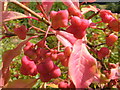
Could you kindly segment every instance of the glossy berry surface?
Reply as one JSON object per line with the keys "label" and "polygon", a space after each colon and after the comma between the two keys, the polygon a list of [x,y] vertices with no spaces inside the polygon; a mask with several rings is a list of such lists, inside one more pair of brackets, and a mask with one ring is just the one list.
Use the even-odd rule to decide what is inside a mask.
{"label": "glossy berry surface", "polygon": [[98,52],[97,54],[99,59],[101,59],[108,55],[109,55],[110,52],[108,48],[106,47],[102,47]]}
{"label": "glossy berry surface", "polygon": [[114,35],[115,34],[111,34],[107,37],[106,38],[106,44],[109,46],[113,46],[116,41],[118,40],[118,36]]}

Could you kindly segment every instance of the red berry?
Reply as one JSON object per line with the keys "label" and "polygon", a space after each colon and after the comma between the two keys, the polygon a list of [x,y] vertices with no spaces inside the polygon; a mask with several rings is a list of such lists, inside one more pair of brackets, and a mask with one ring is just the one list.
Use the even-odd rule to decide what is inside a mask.
{"label": "red berry", "polygon": [[85,19],[80,19],[79,17],[75,16],[73,18],[72,16],[71,22],[72,26],[71,24],[66,30],[68,32],[73,34],[74,36],[75,37],[79,39],[81,39],[85,36],[86,32],[86,28],[87,29],[89,25],[89,21]]}
{"label": "red berry", "polygon": [[41,63],[37,65],[38,72],[42,74],[46,74],[50,72],[52,72],[50,71],[54,69],[54,64],[52,60],[48,57],[49,58],[47,58],[41,62]]}
{"label": "red berry", "polygon": [[109,24],[109,27],[114,31],[119,32],[120,30],[120,22],[116,19],[114,19],[112,20],[111,21]]}
{"label": "red berry", "polygon": [[66,67],[68,67],[68,62],[69,58],[64,59],[60,60],[62,65]]}
{"label": "red berry", "polygon": [[55,29],[57,29],[61,27],[67,27],[68,25],[68,15],[69,17],[68,13],[69,14],[67,10],[62,10],[57,12],[55,11],[51,11],[50,16],[50,17],[52,21],[52,27]]}
{"label": "red berry", "polygon": [[54,61],[58,60],[57,59],[57,54],[51,54],[51,59]]}
{"label": "red berry", "polygon": [[20,69],[21,73],[24,75],[30,75],[35,76],[37,73],[37,68],[34,62],[35,61],[32,61],[29,57],[25,56],[22,58],[22,65]]}
{"label": "red berry", "polygon": [[44,66],[45,65],[41,63],[37,65],[37,69],[40,74],[47,74],[48,73],[45,68]]}
{"label": "red berry", "polygon": [[79,9],[71,7],[69,7],[68,10],[69,14],[71,15],[80,17],[82,15]]}
{"label": "red berry", "polygon": [[58,53],[58,59],[63,60],[66,58],[64,53],[63,52],[59,52],[61,53]]}
{"label": "red berry", "polygon": [[68,88],[68,83],[64,81],[63,81],[59,83],[58,86],[60,88]]}
{"label": "red berry", "polygon": [[73,18],[72,16],[71,23],[73,26],[81,26],[82,23],[80,18],[76,16],[74,16]]}
{"label": "red berry", "polygon": [[46,58],[46,53],[49,51],[43,48],[37,48],[36,51],[37,57],[42,58],[46,59],[44,58]]}
{"label": "red berry", "polygon": [[55,65],[54,69],[50,72],[50,74],[52,78],[56,78],[60,76],[61,75],[61,71],[60,68]]}
{"label": "red berry", "polygon": [[119,38],[115,35],[114,34],[110,34],[107,38],[106,36],[106,43],[108,46],[112,46],[118,39]]}
{"label": "red berry", "polygon": [[51,76],[48,74],[40,74],[40,78],[42,82],[49,82],[51,80]]}
{"label": "red berry", "polygon": [[108,23],[115,18],[112,16],[112,12],[109,10],[101,10],[100,13],[100,17],[101,17],[103,22],[106,23]]}
{"label": "red berry", "polygon": [[110,52],[108,48],[106,47],[102,47],[98,52],[97,54],[99,59],[101,59],[108,55],[109,55]]}
{"label": "red berry", "polygon": [[[84,31],[84,30],[88,28],[89,24],[89,21],[86,19],[80,19],[79,17],[75,16],[73,18],[72,16],[71,23],[72,25],[78,27],[79,27],[79,29]],[[75,28],[74,27],[74,29],[75,29]]]}
{"label": "red berry", "polygon": [[50,57],[52,53],[51,52],[47,52],[49,53],[46,53],[46,57]]}
{"label": "red berry", "polygon": [[27,42],[25,47],[22,49],[25,51],[29,49],[32,49],[34,45],[32,44],[34,43],[28,42]]}
{"label": "red berry", "polygon": [[33,59],[35,59],[37,57],[36,53],[34,49],[29,49],[25,51],[24,50],[24,54],[29,57]]}
{"label": "red berry", "polygon": [[64,53],[65,57],[69,57],[72,51],[71,47],[67,46],[68,47],[65,47]]}

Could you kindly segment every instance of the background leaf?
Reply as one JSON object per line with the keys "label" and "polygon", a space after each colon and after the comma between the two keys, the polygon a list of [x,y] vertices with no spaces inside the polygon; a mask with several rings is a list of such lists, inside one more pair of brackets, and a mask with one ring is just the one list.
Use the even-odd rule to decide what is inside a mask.
{"label": "background leaf", "polygon": [[90,11],[94,11],[96,14],[98,12],[98,8],[94,7],[96,6],[89,5],[89,6],[84,7],[81,9],[82,13],[83,14],[84,14]]}
{"label": "background leaf", "polygon": [[26,15],[18,12],[10,11],[3,11],[2,16],[3,21],[8,21],[16,19],[19,19],[27,17]]}
{"label": "background leaf", "polygon": [[19,80],[15,80],[13,81],[8,83],[4,88],[32,88],[32,86],[36,84],[37,80],[38,79],[17,79]]}

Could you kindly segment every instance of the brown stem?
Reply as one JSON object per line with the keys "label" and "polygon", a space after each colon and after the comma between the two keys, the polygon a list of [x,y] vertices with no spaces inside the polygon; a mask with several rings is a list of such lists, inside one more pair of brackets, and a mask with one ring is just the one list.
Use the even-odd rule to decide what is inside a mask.
{"label": "brown stem", "polygon": [[38,6],[38,7],[43,14],[46,20],[48,20],[47,16],[43,8],[40,4],[41,3],[37,2]]}
{"label": "brown stem", "polygon": [[36,31],[40,31],[45,33],[46,31],[43,30],[34,26],[33,25],[30,29],[32,28],[36,30]]}
{"label": "brown stem", "polygon": [[47,20],[36,13],[32,10],[27,7],[21,3],[15,0],[11,0],[9,1],[19,6],[23,9],[30,13],[39,19],[39,20],[44,22],[45,24],[50,25],[51,23]]}
{"label": "brown stem", "polygon": [[94,48],[98,46],[106,44],[107,43],[102,43],[100,44],[92,46],[94,47]]}
{"label": "brown stem", "polygon": [[97,58],[96,57],[97,61],[99,61],[102,66],[102,70],[108,70],[105,64],[102,60],[100,60]]}
{"label": "brown stem", "polygon": [[52,26],[48,26],[48,28],[45,34],[44,39],[46,39],[49,31],[51,27]]}
{"label": "brown stem", "polygon": [[96,13],[95,13],[89,17],[88,16],[88,20],[97,15],[98,13],[99,15],[99,11]]}

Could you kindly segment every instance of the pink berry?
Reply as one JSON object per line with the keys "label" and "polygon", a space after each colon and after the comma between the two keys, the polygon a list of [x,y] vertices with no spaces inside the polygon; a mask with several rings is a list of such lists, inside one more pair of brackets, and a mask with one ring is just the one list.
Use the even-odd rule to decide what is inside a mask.
{"label": "pink berry", "polygon": [[114,19],[112,20],[111,21],[109,24],[109,27],[114,31],[119,32],[120,30],[120,22],[116,19]]}
{"label": "pink berry", "polygon": [[61,71],[60,68],[55,65],[54,69],[50,72],[50,74],[52,78],[56,78],[60,76],[61,75]]}
{"label": "pink berry", "polygon": [[40,80],[43,82],[49,82],[51,80],[51,76],[48,74],[40,74]]}
{"label": "pink berry", "polygon": [[113,46],[116,41],[118,40],[118,36],[114,35],[115,34],[111,34],[107,37],[106,38],[106,44],[109,46]]}
{"label": "pink berry", "polygon": [[67,27],[68,25],[68,18],[69,14],[67,10],[62,10],[57,12],[55,11],[51,11],[50,16],[50,17],[52,21],[52,27],[55,29],[57,29],[61,27]]}
{"label": "pink berry", "polygon": [[64,81],[63,81],[59,83],[58,86],[60,88],[68,88],[68,83]]}
{"label": "pink berry", "polygon": [[38,72],[42,74],[46,74],[50,72],[52,72],[50,71],[54,69],[54,64],[52,60],[48,57],[49,58],[44,59],[41,63],[37,65]]}
{"label": "pink berry", "polygon": [[71,15],[80,17],[82,15],[79,9],[70,7],[68,9],[69,14]]}
{"label": "pink berry", "polygon": [[25,56],[23,57],[21,63],[22,61],[22,65],[20,69],[20,70],[23,75],[30,75],[35,76],[37,73],[37,68],[35,63],[33,63],[35,62],[31,60],[28,56]]}
{"label": "pink berry", "polygon": [[101,17],[103,22],[106,23],[108,23],[113,19],[115,18],[112,16],[112,12],[109,10],[101,10],[100,13],[100,17]]}
{"label": "pink berry", "polygon": [[99,59],[101,60],[103,58],[108,55],[109,55],[110,52],[108,48],[106,47],[102,47],[98,52],[97,54]]}
{"label": "pink berry", "polygon": [[69,57],[72,51],[71,47],[67,46],[69,47],[65,47],[64,53],[65,57]]}

